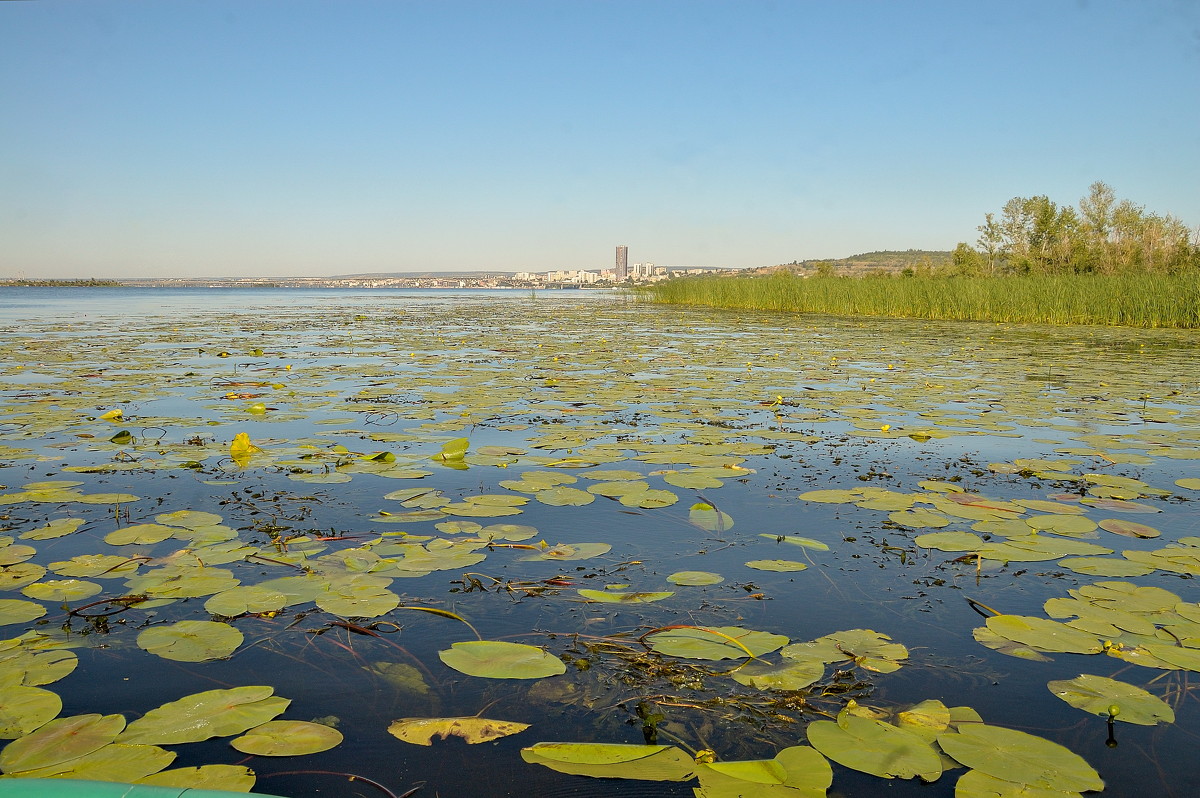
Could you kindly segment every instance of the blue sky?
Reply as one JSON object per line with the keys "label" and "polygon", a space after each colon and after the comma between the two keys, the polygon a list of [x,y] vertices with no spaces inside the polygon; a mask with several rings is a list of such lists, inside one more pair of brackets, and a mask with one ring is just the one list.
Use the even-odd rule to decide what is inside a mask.
{"label": "blue sky", "polygon": [[1195,0],[958,0],[943,2],[585,0],[457,2],[262,0],[34,0],[0,3],[0,276],[53,277],[325,275],[380,271],[610,268],[616,244],[629,245],[630,260],[672,265],[756,266],[884,249],[950,249],[1012,196],[1041,194],[1074,205],[1095,179],[1149,209],[1200,225],[1200,8]]}

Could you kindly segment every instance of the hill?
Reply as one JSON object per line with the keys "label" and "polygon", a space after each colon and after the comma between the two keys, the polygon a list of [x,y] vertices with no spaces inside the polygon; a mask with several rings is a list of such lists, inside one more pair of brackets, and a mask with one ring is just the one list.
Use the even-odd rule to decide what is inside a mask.
{"label": "hill", "polygon": [[907,268],[914,270],[949,265],[952,259],[952,252],[946,251],[909,249],[902,251],[876,251],[863,253],[840,259],[813,259],[768,267],[746,272],[765,274],[787,271],[803,274],[809,274],[824,270],[832,269],[834,273],[844,275],[860,275],[871,272],[900,272]]}

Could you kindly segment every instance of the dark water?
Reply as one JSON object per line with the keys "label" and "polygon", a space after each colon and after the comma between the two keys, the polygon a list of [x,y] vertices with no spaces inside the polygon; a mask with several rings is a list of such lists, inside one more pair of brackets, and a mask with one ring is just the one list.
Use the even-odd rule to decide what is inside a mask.
{"label": "dark water", "polygon": [[[1136,497],[1154,514],[1085,513],[1153,524],[1162,537],[1143,541],[1099,531],[1091,541],[1114,550],[1153,550],[1200,531],[1193,492],[1173,481],[1200,475],[1195,337],[1178,333],[799,317],[650,307],[608,292],[373,291],[102,289],[2,289],[0,293],[4,411],[0,416],[0,498],[41,480],[75,480],[83,493],[126,492],[139,498],[117,506],[63,501],[5,503],[3,523],[14,537],[60,517],[87,521],[71,536],[29,542],[41,566],[96,552],[145,557],[144,573],[186,544],[109,546],[102,539],[114,530],[176,510],[212,511],[266,557],[221,564],[246,585],[296,571],[269,559],[278,537],[322,535],[330,555],[399,531],[456,540],[429,521],[387,524],[378,511],[409,512],[383,494],[408,487],[436,488],[452,501],[479,495],[524,495],[499,484],[532,470],[577,476],[594,469],[631,469],[680,500],[663,508],[631,507],[602,496],[584,507],[528,502],[518,515],[440,519],[531,525],[548,544],[608,542],[611,552],[581,561],[527,561],[528,549],[495,547],[478,563],[391,581],[402,605],[434,607],[468,619],[484,638],[533,644],[572,661],[565,676],[538,681],[471,678],[441,664],[437,652],[475,636],[451,618],[397,608],[373,636],[330,624],[344,619],[361,628],[379,619],[341,617],[302,603],[276,615],[233,620],[246,639],[230,659],[196,663],[165,660],[135,646],[141,628],[186,619],[208,620],[203,596],[116,614],[103,629],[62,610],[124,593],[123,579],[96,577],[103,592],[85,600],[50,602],[41,621],[6,626],[6,635],[67,630],[81,665],[49,688],[63,697],[63,714],[120,713],[130,719],[190,692],[261,683],[292,700],[286,719],[336,718],[346,740],[331,751],[292,759],[245,758],[221,739],[177,746],[174,766],[247,762],[260,776],[256,790],[288,796],[384,794],[367,785],[303,770],[357,774],[399,793],[425,781],[421,795],[690,795],[694,785],[612,781],[562,775],[521,761],[519,748],[543,740],[642,743],[637,703],[657,705],[665,716],[660,742],[714,750],[724,759],[770,758],[781,747],[804,742],[803,725],[849,700],[891,711],[928,699],[974,707],[990,723],[1028,731],[1070,747],[1101,772],[1111,794],[1189,795],[1200,773],[1190,759],[1200,715],[1185,671],[1162,672],[1101,655],[1054,654],[1048,663],[1005,656],[976,643],[971,631],[984,623],[965,598],[1011,614],[1043,616],[1042,602],[1098,580],[1050,561],[976,566],[911,541],[935,529],[904,527],[882,511],[799,499],[815,489],[876,487],[929,497],[931,479],[1002,501],[1084,495],[1087,483],[989,470],[1017,458],[1074,459],[1068,473],[1135,477],[1166,494]],[[910,659],[894,674],[855,671],[834,691],[832,666],[807,712],[779,709],[720,674],[733,664],[690,661],[709,673],[647,670],[635,639],[647,630],[674,624],[746,627],[804,641],[846,629],[873,629],[908,647]],[[1058,701],[1045,683],[1085,673],[1112,676],[1177,701],[1175,724],[1150,727],[1117,724],[1117,747],[1108,747],[1105,722]],[[522,734],[471,747],[456,739],[415,747],[386,733],[396,718],[477,716],[532,723]],[[930,785],[870,777],[836,765],[832,794],[952,796],[956,770]],[[574,591],[615,585],[676,594],[648,605],[587,603]],[[675,488],[660,472],[734,463],[719,487]],[[430,476],[402,480],[353,469],[380,450]],[[399,689],[371,669],[379,663],[409,663],[423,672],[427,693]],[[1200,601],[1192,578],[1158,571],[1124,581],[1167,588],[1186,602]],[[689,524],[689,507],[706,500],[734,519],[734,527],[713,533]],[[469,469],[455,470],[429,459],[457,436],[470,440]],[[229,442],[242,431],[267,454],[241,469],[229,457]],[[716,572],[725,581],[709,587],[673,587],[665,577],[683,569]],[[778,573],[747,568],[746,561],[776,558],[809,562],[805,572]],[[671,462],[671,444],[702,446],[712,460]],[[823,552],[777,542],[761,534],[811,537],[831,547]],[[295,476],[349,473],[346,483],[303,482]],[[470,460],[488,445],[522,453]],[[117,426],[98,417],[119,406],[126,421]],[[973,521],[955,519],[943,529],[969,529]],[[133,443],[108,442],[122,428]]]}

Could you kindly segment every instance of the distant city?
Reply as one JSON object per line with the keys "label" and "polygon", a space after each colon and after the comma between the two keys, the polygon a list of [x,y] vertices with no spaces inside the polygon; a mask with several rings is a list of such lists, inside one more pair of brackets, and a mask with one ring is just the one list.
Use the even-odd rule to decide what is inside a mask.
{"label": "distant city", "polygon": [[937,250],[880,250],[838,259],[794,261],[771,266],[737,268],[660,266],[650,262],[628,262],[628,246],[616,246],[614,265],[611,269],[563,269],[538,272],[506,272],[440,271],[348,274],[321,277],[167,278],[110,278],[50,279],[20,275],[14,278],[0,278],[0,286],[44,286],[221,287],[354,288],[541,289],[601,289],[652,283],[673,278],[708,274],[737,275],[763,275],[784,272],[803,277],[825,273],[845,276],[922,273],[945,267],[952,262],[952,252]]}
{"label": "distant city", "polygon": [[647,262],[628,263],[628,247],[618,245],[613,269],[550,270],[543,272],[446,272],[353,274],[321,277],[171,278],[119,278],[107,280],[46,281],[37,279],[0,280],[0,284],[23,284],[68,282],[77,283],[156,287],[230,287],[395,288],[581,289],[610,288],[661,281],[672,277],[731,272],[729,268],[707,267],[666,267]]}

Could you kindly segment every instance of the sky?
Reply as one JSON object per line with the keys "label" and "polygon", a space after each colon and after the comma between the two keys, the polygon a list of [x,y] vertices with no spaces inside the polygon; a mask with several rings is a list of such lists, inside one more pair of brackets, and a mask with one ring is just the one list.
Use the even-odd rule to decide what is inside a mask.
{"label": "sky", "polygon": [[374,272],[611,269],[616,245],[629,246],[629,261],[673,265],[752,267],[886,249],[951,249],[1012,197],[1044,194],[1060,204],[1076,204],[1096,179],[1147,209],[1200,226],[1200,2],[1191,0],[948,0],[944,2],[708,0],[169,0],[16,0],[0,3],[0,278],[315,276]]}

